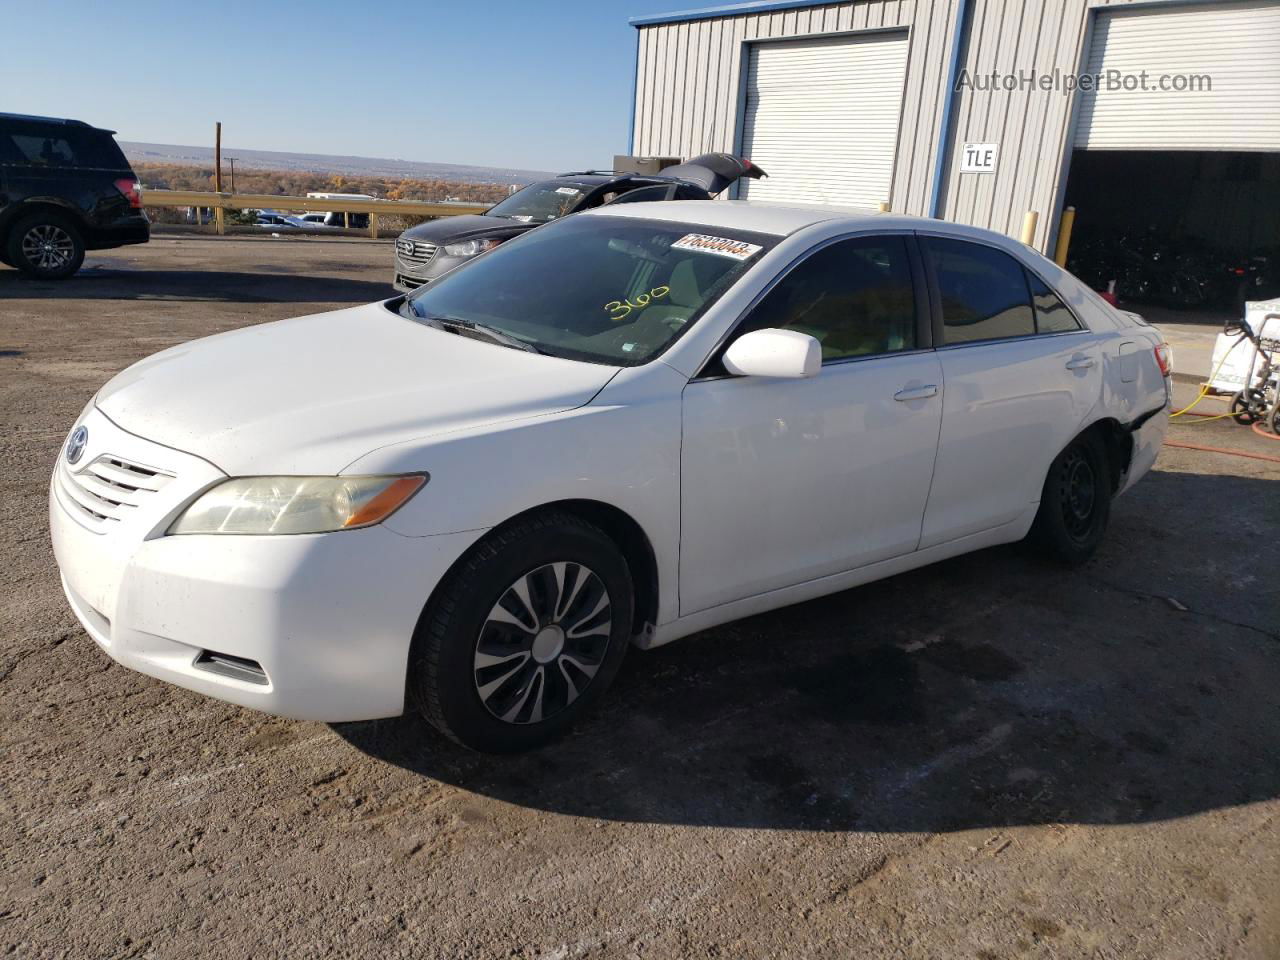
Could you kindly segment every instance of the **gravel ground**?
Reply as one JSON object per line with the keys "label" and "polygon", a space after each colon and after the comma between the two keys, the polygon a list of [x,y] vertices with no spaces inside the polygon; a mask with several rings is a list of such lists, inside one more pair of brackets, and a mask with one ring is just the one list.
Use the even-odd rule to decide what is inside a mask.
{"label": "gravel ground", "polygon": [[[1108,543],[1089,566],[1064,573],[1018,548],[995,549],[711,631],[649,654],[632,651],[606,707],[564,742],[528,756],[494,758],[460,752],[411,719],[332,727],[268,718],[186,692],[113,665],[76,624],[59,591],[45,520],[47,476],[70,423],[96,387],[118,369],[164,346],[222,330],[389,296],[390,244],[367,241],[159,239],[147,246],[91,255],[81,275],[61,285],[31,283],[0,267],[0,539],[7,582],[0,603],[0,949],[22,957],[903,957],[1280,958],[1280,528],[1279,463],[1167,448],[1150,476],[1115,507]],[[1223,422],[1175,430],[1194,442],[1278,454],[1277,445]]]}

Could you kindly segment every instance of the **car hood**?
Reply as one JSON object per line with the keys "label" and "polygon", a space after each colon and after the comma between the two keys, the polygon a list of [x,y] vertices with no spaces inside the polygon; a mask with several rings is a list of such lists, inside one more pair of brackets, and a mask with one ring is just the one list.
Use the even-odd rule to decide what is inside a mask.
{"label": "car hood", "polygon": [[350,309],[258,325],[173,347],[129,367],[106,384],[95,399],[100,410],[120,427],[139,436],[200,456],[230,475],[291,474],[334,474],[377,447],[436,434],[558,412],[587,404],[619,368],[539,355],[443,331],[400,317],[381,302]]}
{"label": "car hood", "polygon": [[424,223],[404,231],[401,237],[441,244],[488,234],[510,235],[532,229],[536,224],[526,223],[505,217],[477,215],[460,215],[445,217]]}

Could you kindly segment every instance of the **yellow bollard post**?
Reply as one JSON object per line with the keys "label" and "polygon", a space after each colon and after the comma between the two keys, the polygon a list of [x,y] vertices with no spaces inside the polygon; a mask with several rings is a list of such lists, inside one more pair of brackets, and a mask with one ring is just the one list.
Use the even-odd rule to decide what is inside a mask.
{"label": "yellow bollard post", "polygon": [[377,212],[371,212],[369,216],[369,231],[371,239],[378,239],[379,221]]}
{"label": "yellow bollard post", "polygon": [[889,201],[885,200],[886,201],[880,201],[878,208],[879,212],[884,213],[890,212],[890,205]]}
{"label": "yellow bollard post", "polygon": [[1024,216],[1020,238],[1021,242],[1029,246],[1033,244],[1038,223],[1038,211],[1033,210],[1025,212]]}
{"label": "yellow bollard post", "polygon": [[1072,234],[1075,216],[1075,209],[1072,205],[1064,209],[1061,218],[1054,258],[1054,262],[1065,269],[1070,241]]}

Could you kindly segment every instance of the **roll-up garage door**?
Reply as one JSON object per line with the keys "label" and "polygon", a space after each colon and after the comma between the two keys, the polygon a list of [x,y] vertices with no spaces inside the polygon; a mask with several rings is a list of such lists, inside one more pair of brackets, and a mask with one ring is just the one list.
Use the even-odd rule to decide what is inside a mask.
{"label": "roll-up garage door", "polygon": [[811,40],[756,43],[750,47],[743,132],[743,154],[768,172],[768,179],[743,181],[741,196],[754,200],[872,206],[889,198],[900,117],[908,46],[906,34],[897,31]]}
{"label": "roll-up garage door", "polygon": [[[1104,87],[1081,95],[1075,147],[1089,149],[1146,150],[1280,150],[1280,3],[1275,0],[1248,0],[1097,13],[1086,73],[1102,76]],[[1130,89],[1107,86],[1109,80],[1129,85]],[[1140,89],[1142,72],[1146,71],[1146,89]]]}

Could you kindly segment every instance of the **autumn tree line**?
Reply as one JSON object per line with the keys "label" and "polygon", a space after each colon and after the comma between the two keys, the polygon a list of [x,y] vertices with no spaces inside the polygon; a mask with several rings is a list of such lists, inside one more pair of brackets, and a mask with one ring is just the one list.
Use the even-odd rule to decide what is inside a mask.
{"label": "autumn tree line", "polygon": [[[393,200],[442,201],[448,199],[481,203],[495,203],[509,193],[508,184],[495,182],[467,182],[438,179],[420,179],[341,175],[317,172],[244,169],[237,167],[235,174],[235,192],[289,196],[303,196],[309,192],[355,193]],[[132,165],[144,188],[201,191],[214,191],[214,171],[212,166],[185,165],[143,162]],[[231,176],[224,160],[223,190],[231,190]]]}

